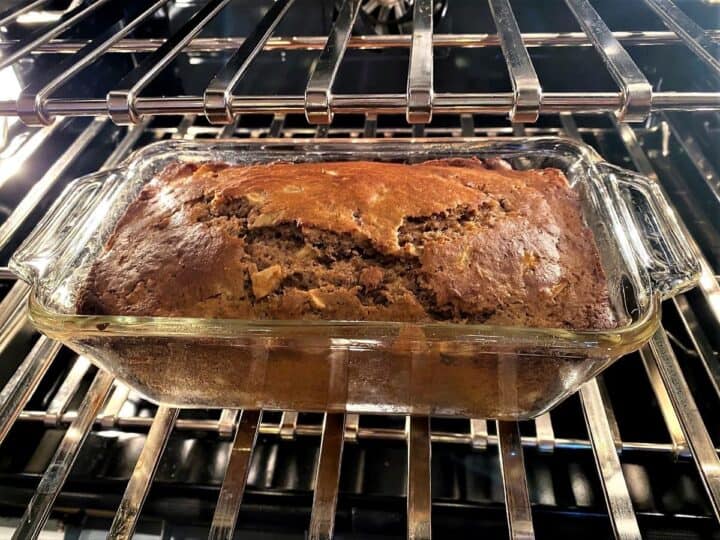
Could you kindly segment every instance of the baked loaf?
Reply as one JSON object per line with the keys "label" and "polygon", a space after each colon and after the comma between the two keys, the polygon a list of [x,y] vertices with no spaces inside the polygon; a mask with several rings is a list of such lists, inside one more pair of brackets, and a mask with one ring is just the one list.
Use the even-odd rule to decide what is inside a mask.
{"label": "baked loaf", "polygon": [[103,253],[94,264],[78,299],[78,313],[96,314],[258,319],[318,319],[400,321],[441,321],[602,330],[617,325],[592,232],[583,223],[579,201],[561,171],[552,168],[514,172],[503,160],[462,159],[431,160],[417,165],[371,162],[279,163],[235,167],[217,163],[172,165],[147,185],[119,221]]}

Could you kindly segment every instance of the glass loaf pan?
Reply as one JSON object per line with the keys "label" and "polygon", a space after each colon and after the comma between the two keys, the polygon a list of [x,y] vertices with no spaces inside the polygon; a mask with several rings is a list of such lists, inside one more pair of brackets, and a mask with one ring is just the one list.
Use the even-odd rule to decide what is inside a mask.
{"label": "glass loaf pan", "polygon": [[[642,346],[659,326],[661,300],[690,288],[699,276],[698,263],[657,186],[649,179],[605,163],[591,148],[566,139],[548,138],[380,140],[286,140],[189,142],[177,141],[157,142],[137,152],[118,167],[73,181],[11,260],[11,269],[33,286],[29,298],[30,318],[39,330],[84,355],[154,402],[185,407],[265,408],[446,415],[507,419],[528,419],[547,411],[616,359]],[[584,216],[597,242],[614,309],[630,322],[614,330],[582,331],[463,324],[342,321],[287,321],[75,315],[75,299],[93,262],[126,209],[147,182],[170,163],[216,161],[238,164],[284,161],[376,160],[412,163],[435,158],[460,156],[502,157],[518,169],[555,167],[563,171],[580,197]]]}

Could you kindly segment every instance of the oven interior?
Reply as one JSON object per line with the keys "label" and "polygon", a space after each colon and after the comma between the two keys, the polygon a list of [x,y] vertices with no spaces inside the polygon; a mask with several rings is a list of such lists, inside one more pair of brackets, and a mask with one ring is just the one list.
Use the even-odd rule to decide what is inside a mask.
{"label": "oven interior", "polygon": [[[288,538],[533,538],[720,538],[720,286],[720,56],[720,5],[698,0],[544,0],[294,0],[178,0],[123,2],[116,0],[13,0],[0,7],[0,428],[0,537],[31,538]],[[170,139],[505,137],[559,135],[591,144],[605,160],[657,180],[703,258],[700,286],[663,304],[662,327],[643,350],[623,358],[548,414],[526,422],[289,411],[181,410],[153,405],[67,349],[35,332],[27,318],[27,286],[7,271],[7,260],[71,179],[121,162],[129,153],[152,142]]]}

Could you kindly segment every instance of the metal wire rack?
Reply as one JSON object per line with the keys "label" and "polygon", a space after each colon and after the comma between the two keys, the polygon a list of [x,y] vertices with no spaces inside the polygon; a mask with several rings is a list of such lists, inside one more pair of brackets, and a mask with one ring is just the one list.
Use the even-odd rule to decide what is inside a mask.
{"label": "metal wire rack", "polygon": [[[25,406],[62,347],[42,335],[0,394],[0,444],[16,422],[36,422],[68,427],[15,533],[16,538],[35,538],[43,530],[55,502],[89,433],[94,429],[148,429],[147,437],[111,527],[112,538],[132,537],[170,435],[175,430],[211,431],[233,440],[212,524],[210,538],[232,538],[247,482],[250,461],[258,435],[281,438],[320,437],[311,516],[308,528],[310,538],[332,538],[343,448],[360,440],[404,441],[407,446],[407,537],[419,539],[431,538],[431,448],[437,444],[469,445],[480,453],[489,447],[497,447],[501,467],[509,532],[512,538],[533,538],[534,525],[522,448],[534,448],[541,452],[592,450],[612,527],[617,538],[641,538],[641,531],[618,455],[635,452],[652,452],[694,461],[717,520],[720,507],[720,461],[671,344],[669,334],[661,329],[641,352],[642,362],[665,423],[670,443],[624,440],[601,377],[586,384],[579,394],[589,438],[563,438],[555,435],[552,412],[534,420],[535,436],[521,436],[518,423],[498,422],[494,434],[486,419],[470,419],[464,431],[433,431],[428,417],[406,418],[405,429],[368,427],[357,414],[327,414],[321,423],[299,423],[297,411],[284,411],[278,422],[265,420],[260,411],[222,410],[216,419],[179,418],[180,410],[160,406],[153,417],[121,414],[121,409],[129,397],[129,390],[106,373],[98,371],[77,410],[69,410],[92,366],[79,356],[45,409],[29,410]],[[368,116],[361,127],[350,128],[320,127],[284,128],[285,117],[277,114],[269,125],[254,128],[238,127],[238,120],[224,127],[209,126],[188,115],[170,127],[155,127],[147,118],[129,129],[103,166],[110,167],[127,155],[142,137],[160,138],[261,137],[335,137],[433,135],[458,136],[499,136],[522,132],[562,134],[576,138],[593,132],[592,128],[578,128],[573,115],[561,115],[561,128],[475,127],[472,115],[460,116],[458,125],[445,128],[378,128],[376,117]],[[28,193],[0,230],[5,243],[73,161],[96,140],[102,128],[110,123],[106,117],[91,121]],[[685,296],[680,296],[666,307],[681,319],[691,338],[695,354],[718,390],[718,360],[698,325],[697,316]],[[24,304],[28,287],[17,281],[0,305],[0,347],[5,349],[28,321]],[[615,129],[636,169],[652,177],[656,174],[632,127],[613,119]],[[703,261],[704,274],[700,292],[712,309],[715,323],[720,322],[720,289],[707,261]],[[55,125],[36,130],[15,153],[29,156],[47,131],[58,129]]]}
{"label": "metal wire rack", "polygon": [[[25,89],[17,100],[0,101],[0,115],[18,116],[29,125],[49,124],[58,116],[108,116],[118,124],[134,124],[149,115],[205,115],[211,123],[228,124],[237,114],[304,113],[310,123],[329,124],[336,113],[404,114],[410,124],[428,123],[434,114],[478,113],[507,116],[515,122],[534,122],[540,114],[612,112],[625,121],[643,121],[652,111],[720,109],[720,93],[714,87],[667,91],[654,87],[624,46],[663,46],[682,43],[716,78],[720,73],[720,62],[717,55],[718,30],[705,31],[670,0],[643,0],[667,31],[612,31],[588,0],[564,0],[583,32],[522,33],[509,0],[488,1],[497,34],[433,34],[432,0],[415,0],[413,10],[414,29],[411,35],[351,36],[363,0],[344,0],[327,36],[273,36],[273,32],[294,7],[294,0],[276,0],[248,36],[215,37],[200,35],[231,0],[211,0],[200,4],[187,22],[167,39],[140,39],[128,37],[134,29],[168,4],[169,0],[136,2],[129,6],[127,22],[119,31],[114,25],[91,41],[62,37],[94,14],[117,0],[89,0],[72,3],[66,10],[44,18],[47,22],[22,39],[0,41],[0,68],[17,65],[34,55],[59,54],[65,57]],[[437,92],[433,76],[435,47],[480,48],[501,46],[512,88],[504,92]],[[569,47],[594,47],[618,90],[545,92],[528,50],[534,47]],[[332,88],[347,49],[398,49],[410,49],[405,93],[337,94]],[[274,91],[263,95],[238,95],[234,93],[261,51],[319,50],[303,94],[281,95]],[[199,95],[146,96],[144,92],[173,61],[181,55],[199,52],[226,52],[231,55]],[[95,98],[61,97],[62,91],[78,73],[94,69],[101,57],[114,53],[147,53],[105,96]],[[0,15],[0,26],[10,25],[48,1],[24,0]]]}
{"label": "metal wire rack", "polygon": [[[609,113],[627,157],[638,171],[657,180],[653,165],[628,122],[646,120],[652,112],[720,110],[720,92],[714,90],[658,91],[624,47],[683,45],[715,76],[720,75],[717,53],[720,30],[703,30],[669,0],[643,0],[668,29],[664,31],[612,31],[587,0],[564,0],[583,32],[522,33],[509,0],[488,0],[496,34],[434,34],[430,0],[414,0],[414,33],[407,35],[351,35],[362,1],[344,0],[327,36],[272,36],[283,19],[295,6],[293,0],[277,0],[247,36],[213,37],[201,33],[230,1],[213,0],[193,5],[193,16],[168,39],[134,38],[129,35],[170,0],[135,2],[123,29],[112,27],[91,40],[63,36],[113,0],[72,1],[62,12],[42,12],[45,23],[23,39],[0,41],[0,68],[19,67],[27,58],[62,54],[62,60],[23,90],[18,100],[0,101],[0,116],[17,116],[33,128],[1,163],[0,186],[76,116],[95,116],[40,176],[0,226],[0,249],[6,249],[22,232],[24,225],[111,122],[130,126],[102,167],[113,167],[143,141],[165,138],[262,137],[304,137],[501,136],[517,134],[559,134],[578,139],[595,128],[577,128],[575,113]],[[499,422],[494,431],[487,419],[469,419],[465,430],[437,431],[426,417],[407,418],[404,428],[368,427],[357,414],[327,414],[321,423],[300,424],[298,411],[284,411],[278,422],[269,422],[260,411],[222,410],[217,419],[181,418],[179,410],[160,406],[153,417],[122,414],[130,390],[100,371],[86,392],[81,383],[92,370],[90,362],[79,356],[45,408],[27,409],[32,395],[62,350],[60,344],[41,336],[0,393],[0,444],[17,423],[39,422],[67,428],[14,536],[33,539],[41,533],[87,436],[95,429],[148,429],[147,438],[111,527],[113,538],[132,537],[170,435],[175,430],[210,431],[233,440],[209,537],[232,538],[246,486],[250,460],[259,435],[281,438],[320,437],[309,531],[310,538],[332,538],[344,446],[365,440],[398,441],[407,444],[407,537],[430,539],[432,527],[431,452],[435,444],[467,445],[479,452],[496,446],[500,460],[509,533],[514,538],[533,538],[534,526],[522,449],[592,451],[615,537],[640,538],[642,533],[618,456],[623,453],[650,452],[694,461],[716,519],[720,520],[720,460],[666,331],[662,328],[641,352],[642,362],[662,415],[670,442],[624,440],[601,377],[583,386],[580,395],[588,438],[556,437],[552,412],[533,421],[535,436],[521,436],[518,424]],[[472,48],[501,47],[512,89],[497,93],[442,93],[435,91],[433,52],[440,47]],[[537,47],[570,47],[594,47],[617,86],[617,91],[545,92],[529,51]],[[347,49],[409,49],[406,93],[389,94],[334,94],[335,78]],[[235,95],[236,89],[261,51],[319,51],[304,92],[296,95]],[[200,95],[147,96],[143,92],[181,54],[228,53],[228,58]],[[58,97],[71,80],[109,54],[145,55],[103,98]],[[715,392],[720,396],[720,365],[690,300],[683,294],[665,308],[679,318]],[[27,286],[16,281],[0,305],[0,352],[6,350],[27,324]],[[661,122],[679,141],[719,201],[719,179],[701,148],[665,115]],[[720,286],[709,262],[703,259],[699,293],[709,308],[712,324],[720,324]],[[47,4],[48,0],[21,0],[0,15],[0,27],[10,25]],[[473,114],[507,115],[515,124],[511,127],[476,126]],[[378,115],[403,114],[412,126],[379,127]],[[239,115],[273,114],[270,124],[242,127]],[[363,125],[339,128],[334,114],[364,114]],[[560,114],[561,127],[533,126],[540,115]],[[181,122],[163,127],[154,124],[152,116],[183,115]],[[455,122],[446,128],[428,124],[436,114],[452,114]],[[313,126],[287,127],[286,117],[302,113]],[[7,270],[0,267],[0,280],[15,280]],[[70,406],[84,392],[79,408]]]}

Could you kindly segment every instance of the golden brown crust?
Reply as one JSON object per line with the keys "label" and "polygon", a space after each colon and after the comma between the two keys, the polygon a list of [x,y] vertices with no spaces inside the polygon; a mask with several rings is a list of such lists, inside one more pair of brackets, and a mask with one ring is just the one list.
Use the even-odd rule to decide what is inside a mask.
{"label": "golden brown crust", "polygon": [[537,327],[608,328],[616,325],[593,236],[582,221],[579,201],[560,170],[512,171],[501,161],[450,159],[411,165],[372,162],[288,163],[230,167],[222,164],[180,165],[170,168],[149,183],[119,222],[103,255],[95,262],[77,306],[80,313],[275,319],[326,319],[479,322]]}

